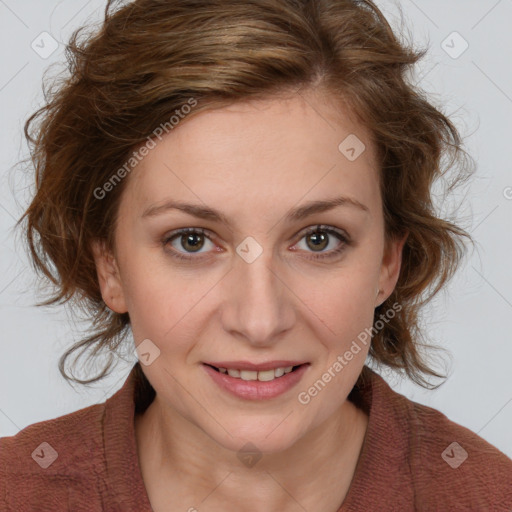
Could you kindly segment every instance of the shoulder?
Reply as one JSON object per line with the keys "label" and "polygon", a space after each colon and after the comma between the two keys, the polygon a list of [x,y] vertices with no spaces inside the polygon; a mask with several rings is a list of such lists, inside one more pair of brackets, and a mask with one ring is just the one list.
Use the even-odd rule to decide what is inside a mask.
{"label": "shoulder", "polygon": [[39,509],[66,510],[80,494],[92,497],[94,493],[92,487],[96,486],[95,475],[101,473],[103,461],[102,438],[102,423],[105,411],[105,403],[90,406],[63,416],[29,425],[13,436],[0,438],[0,500],[5,502],[8,510],[32,510]]}
{"label": "shoulder", "polygon": [[394,399],[399,405],[398,410],[408,412],[401,420],[407,422],[404,429],[408,438],[408,458],[417,506],[430,510],[440,510],[449,506],[451,510],[512,510],[512,460],[498,449],[469,429],[451,420],[438,410],[412,401],[397,393]]}

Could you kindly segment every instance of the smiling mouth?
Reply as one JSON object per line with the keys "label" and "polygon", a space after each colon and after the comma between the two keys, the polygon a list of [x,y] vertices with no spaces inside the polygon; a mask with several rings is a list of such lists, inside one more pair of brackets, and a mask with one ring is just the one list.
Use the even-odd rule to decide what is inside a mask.
{"label": "smiling mouth", "polygon": [[205,365],[210,367],[219,373],[228,375],[233,378],[245,381],[256,381],[269,382],[280,378],[285,375],[293,372],[308,363],[295,366],[281,367],[273,369],[256,371],[252,370],[246,370],[219,368],[205,363]]}

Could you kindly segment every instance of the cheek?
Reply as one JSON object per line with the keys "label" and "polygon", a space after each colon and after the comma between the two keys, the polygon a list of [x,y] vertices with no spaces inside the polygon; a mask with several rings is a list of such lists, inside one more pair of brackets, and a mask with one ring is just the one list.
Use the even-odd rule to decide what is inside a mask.
{"label": "cheek", "polygon": [[[168,344],[171,339],[174,347],[180,339],[187,337],[185,333],[193,333],[200,325],[197,319],[206,314],[205,309],[210,304],[209,293],[218,278],[211,275],[197,276],[197,272],[182,273],[159,259],[151,260],[146,253],[139,256],[132,254],[125,262],[125,275],[123,279],[123,289],[127,306],[130,316],[132,330],[136,341],[148,338],[154,341],[158,345]],[[185,338],[183,344],[187,344]]]}
{"label": "cheek", "polygon": [[316,322],[318,326],[317,332],[319,337],[323,342],[328,352],[332,354],[343,354],[353,341],[358,339],[361,333],[372,326],[374,313],[374,309],[371,296],[366,289],[356,289],[346,288],[336,293],[332,293],[330,299],[327,295],[323,297],[323,302],[315,302],[315,312],[319,320]]}
{"label": "cheek", "polygon": [[162,335],[162,329],[168,329],[178,320],[180,299],[178,286],[170,286],[171,276],[164,273],[161,264],[157,265],[141,251],[133,250],[125,253],[121,263],[123,292],[130,317],[131,325],[136,340],[146,338],[157,339]]}
{"label": "cheek", "polygon": [[309,316],[315,319],[315,323],[324,327],[319,327],[324,334],[333,339],[334,344],[357,335],[361,330],[372,325],[375,305],[376,290],[378,281],[378,267],[374,259],[366,260],[360,256],[354,257],[353,261],[335,272],[331,272],[320,279],[297,282],[298,295],[303,301],[309,311]]}

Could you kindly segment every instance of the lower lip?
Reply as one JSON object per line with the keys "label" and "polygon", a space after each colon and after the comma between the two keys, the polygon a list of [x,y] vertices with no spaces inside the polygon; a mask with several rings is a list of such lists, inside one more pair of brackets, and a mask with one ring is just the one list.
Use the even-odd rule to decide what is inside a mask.
{"label": "lower lip", "polygon": [[203,367],[213,380],[219,387],[240,398],[252,400],[263,400],[273,398],[285,393],[292,388],[299,382],[310,364],[304,364],[300,366],[295,370],[271,381],[245,381],[239,378],[234,378],[226,374],[218,372],[208,365],[202,364]]}

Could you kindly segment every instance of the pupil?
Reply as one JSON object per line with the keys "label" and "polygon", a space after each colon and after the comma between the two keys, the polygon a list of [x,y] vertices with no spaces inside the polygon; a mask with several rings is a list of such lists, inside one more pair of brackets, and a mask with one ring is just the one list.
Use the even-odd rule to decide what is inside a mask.
{"label": "pupil", "polygon": [[201,249],[202,245],[201,241],[196,240],[194,241],[195,238],[200,238],[200,235],[196,234],[190,234],[188,235],[184,235],[185,239],[185,244],[183,244],[184,248],[188,249],[186,248],[187,244],[190,245],[192,250],[195,251]]}
{"label": "pupil", "polygon": [[311,234],[309,240],[313,242],[312,246],[309,247],[313,248],[317,248],[324,249],[327,244],[327,236],[325,232],[318,231],[315,233]]}

